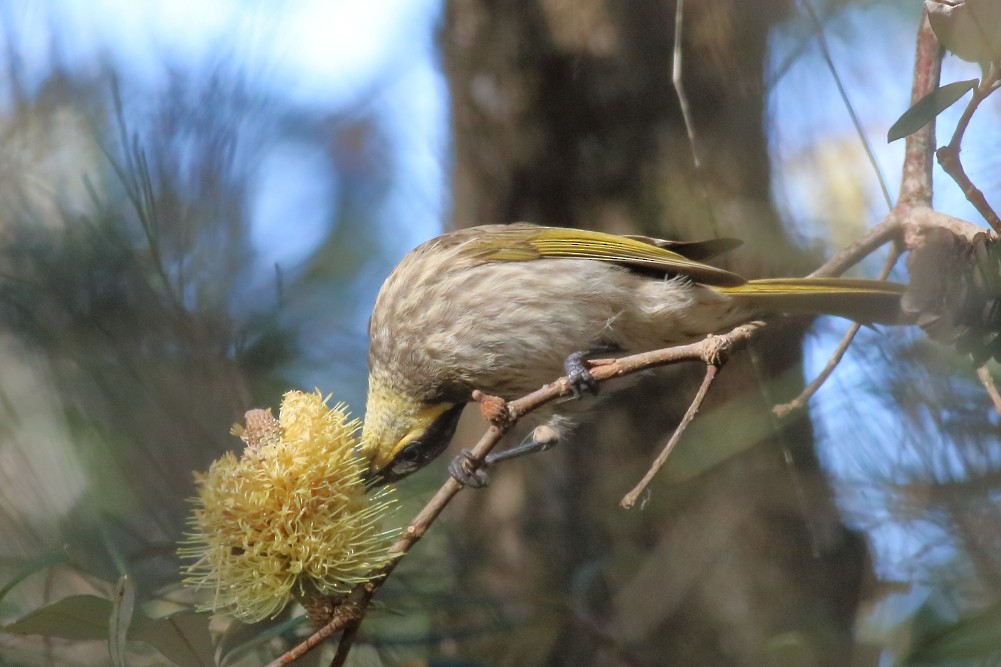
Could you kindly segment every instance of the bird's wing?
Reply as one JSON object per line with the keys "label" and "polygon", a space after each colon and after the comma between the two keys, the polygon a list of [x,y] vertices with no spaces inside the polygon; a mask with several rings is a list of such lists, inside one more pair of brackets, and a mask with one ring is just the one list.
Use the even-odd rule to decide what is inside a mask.
{"label": "bird's wing", "polygon": [[740,239],[726,238],[708,239],[699,241],[685,241],[665,240],[647,236],[637,235],[624,235],[624,237],[670,250],[679,254],[690,260],[701,261],[714,258],[744,244]]}
{"label": "bird's wing", "polygon": [[587,230],[523,225],[511,225],[490,234],[488,238],[474,243],[476,256],[487,261],[529,261],[545,258],[575,258],[609,262],[640,270],[669,275],[685,275],[699,282],[715,286],[737,286],[747,281],[737,274],[699,262],[686,255],[709,257],[731,248],[740,243],[729,239],[690,243],[663,241],[647,237],[622,236]]}

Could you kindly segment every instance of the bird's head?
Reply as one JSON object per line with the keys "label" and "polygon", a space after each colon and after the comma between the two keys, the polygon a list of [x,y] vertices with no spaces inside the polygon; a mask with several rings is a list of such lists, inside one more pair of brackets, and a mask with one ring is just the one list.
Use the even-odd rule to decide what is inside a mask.
{"label": "bird's head", "polygon": [[366,411],[362,437],[364,453],[369,462],[369,482],[374,486],[396,481],[422,468],[446,449],[454,433],[464,403],[446,402],[427,403],[384,392],[370,390]]}

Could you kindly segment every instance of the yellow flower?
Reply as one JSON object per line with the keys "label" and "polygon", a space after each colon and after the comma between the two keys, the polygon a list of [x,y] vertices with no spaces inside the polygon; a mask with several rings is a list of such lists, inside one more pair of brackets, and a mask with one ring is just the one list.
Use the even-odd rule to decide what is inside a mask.
{"label": "yellow flower", "polygon": [[233,429],[247,444],[240,459],[230,452],[214,462],[207,473],[196,476],[198,490],[190,533],[179,551],[180,557],[195,560],[184,568],[187,583],[215,591],[210,610],[226,609],[247,623],[274,616],[283,609],[292,595],[301,597],[342,595],[391,558],[386,551],[395,531],[381,530],[379,522],[393,504],[388,488],[367,495],[362,475],[368,468],[357,456],[359,421],[349,419],[341,403],[330,410],[321,394],[290,391],[284,395],[278,421],[267,410],[248,411],[246,428]]}

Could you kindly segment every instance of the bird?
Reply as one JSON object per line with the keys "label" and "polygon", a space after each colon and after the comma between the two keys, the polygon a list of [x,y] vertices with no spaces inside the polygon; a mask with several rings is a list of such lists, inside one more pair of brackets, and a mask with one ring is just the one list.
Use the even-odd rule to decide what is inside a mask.
{"label": "bird", "polygon": [[[597,389],[587,370],[587,357],[600,352],[635,353],[692,342],[770,313],[835,314],[864,323],[896,323],[901,319],[899,303],[906,286],[885,280],[797,278],[749,280],[703,261],[741,245],[734,239],[680,242],[578,229],[516,223],[474,226],[445,233],[418,246],[401,260],[380,288],[369,323],[369,382],[361,445],[372,486],[398,481],[431,462],[449,446],[462,410],[475,390],[511,401],[567,374],[576,394]],[[557,441],[573,421],[555,412],[546,441]]]}

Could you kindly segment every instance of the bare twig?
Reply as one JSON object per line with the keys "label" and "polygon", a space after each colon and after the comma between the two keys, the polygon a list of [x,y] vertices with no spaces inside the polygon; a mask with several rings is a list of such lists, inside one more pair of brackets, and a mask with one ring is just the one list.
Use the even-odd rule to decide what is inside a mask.
{"label": "bare twig", "polygon": [[902,238],[902,224],[905,216],[899,214],[899,206],[885,218],[867,231],[860,237],[810,274],[809,277],[835,277],[840,275],[888,242]]}
{"label": "bare twig", "polygon": [[672,66],[672,83],[676,92],[685,127],[695,169],[701,189],[710,227],[716,230],[716,222],[713,211],[712,203],[706,180],[703,176],[703,168],[697,147],[695,129],[690,107],[686,93],[684,89],[682,71],[684,0],[677,0],[676,8]]}
{"label": "bare twig", "polygon": [[[852,243],[812,273],[810,277],[826,277],[839,276],[890,240],[903,241],[905,247],[910,248],[923,227],[942,226],[969,238],[981,229],[969,223],[931,210],[932,196],[932,175],[935,125],[934,120],[906,138],[905,153],[901,185],[897,204],[889,214]],[[942,49],[929,23],[925,12],[918,31],[911,98],[913,104],[937,88],[940,80]]]}
{"label": "bare twig", "polygon": [[636,486],[622,498],[619,505],[625,509],[631,509],[640,495],[645,491],[654,477],[661,469],[684,432],[697,414],[704,400],[713,381],[718,373],[720,366],[711,364],[706,366],[706,372],[701,385],[688,409],[666,445],[656,458],[647,472]]}
{"label": "bare twig", "polygon": [[[391,561],[375,572],[370,580],[357,586],[333,612],[331,620],[303,641],[267,665],[271,667],[287,666],[321,644],[333,635],[361,622],[369,603],[403,558],[424,535],[452,499],[464,486],[450,476],[413,520],[389,550],[395,556]],[[599,383],[651,368],[687,361],[712,359],[722,349],[731,350],[743,348],[764,324],[759,321],[739,326],[722,336],[713,336],[696,343],[676,346],[615,359],[605,360],[591,368],[591,377]],[[470,452],[469,458],[474,469],[521,417],[559,398],[573,394],[570,382],[564,377],[514,401],[506,402],[499,398],[474,392],[474,396],[491,425]]]}
{"label": "bare twig", "polygon": [[878,181],[888,210],[892,209],[894,205],[884,176],[861,123],[849,98],[829,50],[822,23],[816,13],[810,0],[802,0],[802,4],[806,9],[816,29],[817,38],[821,53],[834,80],[843,103]]}
{"label": "bare twig", "polygon": [[694,125],[691,114],[690,106],[683,86],[682,67],[683,50],[682,46],[684,6],[684,0],[678,0],[676,7],[672,66],[672,83],[677,95],[692,154],[694,164],[697,170],[701,170],[701,161],[696,147]]}
{"label": "bare twig", "polygon": [[977,368],[977,375],[991,399],[997,412],[1001,414],[1001,395],[990,373],[984,365]]}
{"label": "bare twig", "polygon": [[805,387],[799,395],[789,402],[773,406],[772,411],[778,417],[783,418],[803,408],[807,403],[826,381],[837,367],[862,325],[857,323],[852,323],[822,371]]}
{"label": "bare twig", "polygon": [[343,630],[336,652],[329,666],[330,667],[342,667],[346,661],[352,647],[361,625],[361,620],[349,622]]}
{"label": "bare twig", "polygon": [[[837,367],[862,325],[856,322],[851,325],[843,337],[835,351],[829,359],[825,367],[803,390],[795,399],[784,404],[780,404],[773,407],[773,413],[781,418],[804,407],[809,400],[826,381]],[[898,245],[893,245],[880,274],[880,279],[886,279],[899,258],[901,253]]]}
{"label": "bare twig", "polygon": [[987,201],[982,191],[976,187],[966,173],[961,161],[960,155],[962,140],[969,123],[981,103],[1001,85],[996,67],[992,66],[989,71],[974,90],[970,101],[964,110],[949,144],[936,150],[936,156],[943,169],[958,185],[966,197],[990,225],[997,234],[1001,234],[1001,219]]}
{"label": "bare twig", "polygon": [[[898,259],[902,245],[909,247],[918,242],[922,227],[939,226],[951,229],[968,237],[977,232],[980,228],[937,212],[930,208],[932,196],[932,174],[935,124],[933,120],[920,130],[907,136],[901,185],[897,204],[885,218],[811,274],[811,277],[827,277],[840,275],[889,241],[896,242],[881,272],[881,278],[887,277]],[[911,98],[913,104],[937,88],[940,80],[942,49],[924,14],[918,31]],[[773,411],[777,416],[783,417],[803,407],[823,384],[840,362],[861,326],[852,324],[822,372],[794,399],[788,403],[774,406]],[[812,8],[807,2],[807,6],[816,22]]]}
{"label": "bare twig", "polygon": [[[900,203],[917,204],[930,207],[932,190],[931,179],[931,156],[933,152],[943,169],[958,185],[966,197],[990,225],[996,234],[1001,234],[1001,219],[987,201],[984,195],[972,182],[966,173],[960,158],[961,144],[973,115],[983,101],[1001,86],[1001,73],[996,65],[991,64],[978,86],[974,88],[972,97],[957,124],[949,144],[933,151],[935,119],[921,130],[908,136]],[[925,11],[919,31],[916,55],[914,83],[912,90],[912,104],[937,88],[940,76],[942,49],[931,28]]]}

